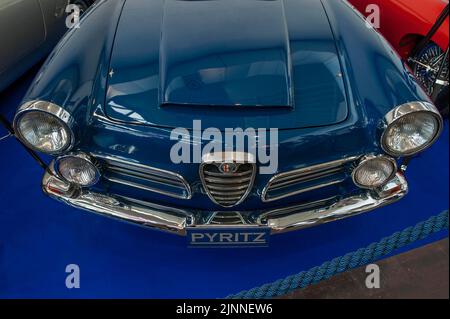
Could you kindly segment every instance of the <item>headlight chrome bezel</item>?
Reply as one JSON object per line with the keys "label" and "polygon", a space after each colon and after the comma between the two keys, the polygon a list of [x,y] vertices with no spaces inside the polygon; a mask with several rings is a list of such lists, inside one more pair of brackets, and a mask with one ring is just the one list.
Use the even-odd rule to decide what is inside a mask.
{"label": "headlight chrome bezel", "polygon": [[[58,155],[69,151],[73,148],[75,141],[74,129],[76,125],[75,119],[73,117],[70,113],[61,107],[53,103],[41,100],[37,101],[36,100],[24,103],[17,111],[13,122],[13,126],[15,134],[25,145],[33,150],[50,155]],[[66,142],[64,148],[53,151],[45,151],[28,142],[27,140],[22,134],[19,128],[19,122],[24,115],[32,112],[41,112],[54,117],[62,126],[66,130],[69,141]]]}
{"label": "headlight chrome bezel", "polygon": [[[71,152],[57,158],[54,163],[54,169],[57,175],[61,178],[68,183],[77,185],[79,187],[90,187],[98,183],[101,177],[101,172],[99,167],[94,159],[89,155],[85,153],[81,152]],[[65,160],[69,158],[78,158],[83,160],[89,163],[95,170],[95,178],[88,184],[83,185],[67,179],[60,171],[59,167],[62,160]]]}
{"label": "headlight chrome bezel", "polygon": [[[384,155],[380,155],[368,154],[370,155],[363,156],[358,163],[358,164],[353,170],[351,174],[352,179],[354,184],[359,188],[371,190],[378,189],[386,184],[395,177],[398,171],[398,166],[396,161],[394,158]],[[393,169],[389,177],[382,183],[378,185],[374,186],[369,186],[359,183],[356,177],[356,174],[361,167],[363,167],[368,162],[373,160],[377,160],[378,159],[382,159],[387,161],[392,165]]]}
{"label": "headlight chrome bezel", "polygon": [[[401,105],[393,109],[386,114],[383,120],[384,124],[384,130],[381,136],[380,144],[384,152],[395,157],[406,157],[415,155],[429,148],[439,137],[443,129],[443,119],[436,107],[432,103],[426,102],[409,102]],[[437,123],[438,127],[434,134],[433,138],[416,150],[407,152],[401,152],[393,150],[387,145],[386,141],[389,128],[405,116],[413,114],[418,114],[423,113],[433,116]]]}

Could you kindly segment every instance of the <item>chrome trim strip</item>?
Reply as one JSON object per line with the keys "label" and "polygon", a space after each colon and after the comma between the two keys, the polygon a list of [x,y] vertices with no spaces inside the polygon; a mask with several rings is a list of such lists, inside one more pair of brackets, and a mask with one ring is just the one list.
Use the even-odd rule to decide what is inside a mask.
{"label": "chrome trim strip", "polygon": [[342,172],[343,167],[341,166],[334,169],[330,169],[325,171],[320,171],[316,173],[311,173],[307,175],[303,175],[296,177],[290,178],[292,179],[285,178],[277,180],[275,185],[272,185],[270,189],[274,190],[299,183],[309,181],[311,181],[329,176],[337,173]]}
{"label": "chrome trim strip", "polygon": [[[439,137],[443,130],[443,119],[437,108],[431,103],[427,102],[420,102],[411,102],[403,104],[393,109],[386,114],[383,121],[385,127],[381,137],[381,147],[386,153],[395,157],[411,156],[423,151],[431,146]],[[404,116],[412,113],[430,113],[436,117],[439,126],[432,140],[420,149],[412,153],[402,153],[391,151],[385,144],[387,128],[391,125],[396,122]]]}
{"label": "chrome trim strip", "polygon": [[[71,206],[145,226],[159,229],[181,235],[186,235],[186,227],[194,227],[207,228],[212,226],[208,224],[209,219],[204,218],[206,211],[184,210],[117,196],[97,193],[82,189],[67,183],[57,177],[50,165],[43,178],[42,184],[43,190],[46,194]],[[408,185],[400,171],[393,179],[382,188],[334,201],[328,207],[312,208],[308,205],[303,204],[260,212],[259,218],[254,222],[237,225],[233,222],[229,227],[270,227],[273,234],[305,228],[363,213],[394,202],[405,196],[408,191]],[[243,215],[249,212],[235,212]],[[220,226],[227,227],[226,223]]]}
{"label": "chrome trim strip", "polygon": [[300,189],[299,190],[288,193],[278,196],[271,198],[265,200],[265,202],[268,202],[277,200],[292,196],[298,195],[307,192],[311,191],[325,187],[330,186],[341,183],[346,180],[344,179],[337,179],[339,180],[335,180],[325,183],[323,183],[309,187]]}
{"label": "chrome trim strip", "polygon": [[315,165],[295,170],[282,173],[279,174],[275,176],[278,179],[282,180],[290,177],[293,176],[301,175],[301,176],[309,174],[313,172],[322,171],[324,171],[342,166],[347,163],[354,161],[359,158],[361,157],[359,156],[355,156],[351,157],[337,160],[330,162]]}
{"label": "chrome trim strip", "polygon": [[144,173],[148,173],[165,177],[165,176],[169,175],[174,177],[174,179],[183,179],[182,176],[176,173],[158,168],[137,163],[127,160],[116,158],[110,156],[106,156],[95,154],[93,155],[97,158],[102,159],[112,166],[122,167],[123,168],[138,171]]}
{"label": "chrome trim strip", "polygon": [[436,84],[444,86],[448,86],[449,85],[449,81],[441,80],[442,79],[437,79],[435,82]]}
{"label": "chrome trim strip", "polygon": [[109,181],[123,185],[132,187],[140,189],[147,191],[153,192],[164,195],[172,197],[174,197],[182,199],[187,199],[186,196],[178,196],[173,193],[163,191],[159,189],[150,187],[136,183],[119,179],[109,177],[105,176],[105,179],[109,180]]}
{"label": "chrome trim strip", "polygon": [[41,150],[37,149],[32,145],[27,142],[22,136],[20,132],[17,127],[17,124],[21,116],[28,112],[35,111],[39,112],[48,113],[54,116],[60,120],[62,124],[66,126],[67,131],[69,132],[70,140],[65,148],[56,152],[47,152],[47,154],[53,154],[51,155],[60,154],[69,151],[72,149],[75,143],[75,137],[74,130],[76,126],[75,120],[70,113],[61,107],[53,103],[45,101],[40,101],[34,100],[25,103],[20,106],[15,115],[13,122],[13,128],[16,135],[22,142],[30,148],[37,151],[42,152]]}
{"label": "chrome trim strip", "polygon": [[148,173],[142,173],[138,171],[131,170],[119,167],[108,165],[108,171],[123,176],[140,179],[147,180],[159,184],[167,184],[176,188],[180,188],[185,189],[184,185],[181,181],[166,177],[160,177],[159,175],[155,175]]}
{"label": "chrome trim strip", "polygon": [[330,162],[315,165],[286,172],[280,173],[272,177],[264,188],[261,194],[261,200],[264,202],[269,202],[274,201],[291,196],[297,195],[305,192],[332,185],[344,181],[340,180],[332,183],[319,184],[309,188],[304,191],[300,190],[269,198],[266,196],[274,184],[292,179],[292,183],[305,181],[308,174],[312,174],[311,180],[317,179],[321,177],[325,177],[329,175],[320,176],[316,177],[317,174],[321,173],[325,174],[327,170],[331,170],[330,175],[336,172],[334,170],[356,160],[362,156],[353,156],[346,158],[337,160]]}
{"label": "chrome trim strip", "polygon": [[[182,199],[191,199],[193,195],[192,189],[190,185],[183,176],[177,173],[150,166],[145,165],[109,156],[98,154],[91,154],[96,158],[105,161],[108,166],[112,167],[112,171],[114,172],[114,166],[132,170],[140,173],[152,175],[156,177],[166,178],[169,182],[170,180],[182,187],[178,188],[184,188],[187,194],[186,196],[179,196],[176,194],[166,192],[141,185],[143,187],[138,187],[142,189],[158,193],[164,195]],[[119,181],[113,178],[104,177],[111,181],[130,186],[137,187],[137,183],[135,186],[130,184],[136,184],[128,181]],[[151,181],[151,176],[149,176],[148,180]],[[178,186],[171,184],[174,188]],[[144,179],[146,177],[138,177]],[[127,174],[125,173],[118,173],[121,174]],[[130,171],[129,174],[133,174]]]}
{"label": "chrome trim strip", "polygon": [[0,137],[0,141],[6,140],[8,137],[12,136],[11,133],[8,133],[4,136]]}
{"label": "chrome trim strip", "polygon": [[313,209],[319,207],[325,207],[325,204],[331,202],[337,202],[339,198],[338,196],[333,196],[327,198],[300,204],[294,206],[286,207],[270,210],[259,215],[257,219],[258,223],[267,223],[268,217],[276,218],[277,216],[284,215],[292,213],[296,213],[298,211],[305,211]]}
{"label": "chrome trim strip", "polygon": [[364,193],[358,196],[354,196],[343,199],[332,205],[327,208],[294,214],[284,217],[269,219],[267,224],[272,230],[272,232],[280,233],[312,226],[353,216],[390,204],[399,200],[407,194],[408,190],[408,186],[406,180],[402,174],[398,173],[395,178],[378,191]]}
{"label": "chrome trim strip", "polygon": [[245,152],[244,152],[225,151],[227,152],[222,152],[208,153],[203,155],[202,158],[202,162],[205,163],[222,163],[226,162],[226,163],[230,162],[245,163],[256,163],[256,160],[253,154]]}

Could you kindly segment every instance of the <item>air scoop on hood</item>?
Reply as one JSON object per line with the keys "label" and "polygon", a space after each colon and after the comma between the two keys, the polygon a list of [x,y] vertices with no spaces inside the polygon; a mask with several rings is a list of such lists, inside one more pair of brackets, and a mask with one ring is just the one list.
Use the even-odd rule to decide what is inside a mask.
{"label": "air scoop on hood", "polygon": [[[209,1],[207,6],[204,1],[169,1],[165,2],[163,17],[160,58],[161,94],[161,104],[215,105],[228,106],[293,106],[289,88],[290,76],[288,36],[284,15],[283,1],[230,0],[226,1]],[[242,26],[238,31],[236,25]]]}
{"label": "air scoop on hood", "polygon": [[106,116],[116,120],[162,127],[179,127],[192,128],[193,121],[201,118],[203,127],[227,128],[274,127],[287,129],[335,124],[346,119],[348,110],[343,76],[334,38],[322,2],[315,0],[152,0],[125,2],[115,39],[111,58],[105,105]]}

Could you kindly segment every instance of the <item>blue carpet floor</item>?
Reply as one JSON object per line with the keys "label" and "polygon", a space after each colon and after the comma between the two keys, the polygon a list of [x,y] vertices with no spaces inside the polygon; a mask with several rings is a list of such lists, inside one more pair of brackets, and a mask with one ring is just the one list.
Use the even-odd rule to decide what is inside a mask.
{"label": "blue carpet floor", "polygon": [[[400,202],[367,214],[305,230],[272,237],[270,248],[246,249],[187,249],[183,238],[138,227],[71,208],[45,197],[40,190],[42,171],[16,141],[12,137],[0,142],[0,298],[41,298],[45,297],[64,298],[93,297],[112,298],[182,298],[221,297],[310,268],[330,259],[361,247],[447,209],[449,205],[449,133],[447,124],[443,136],[431,149],[412,162],[407,174],[410,185],[410,194]],[[36,70],[32,70],[0,96],[0,112],[11,118],[19,102]],[[81,271],[81,288],[68,290],[65,285],[65,267],[69,264],[78,264]],[[424,241],[408,247],[410,249],[448,236],[448,232],[441,232]]]}

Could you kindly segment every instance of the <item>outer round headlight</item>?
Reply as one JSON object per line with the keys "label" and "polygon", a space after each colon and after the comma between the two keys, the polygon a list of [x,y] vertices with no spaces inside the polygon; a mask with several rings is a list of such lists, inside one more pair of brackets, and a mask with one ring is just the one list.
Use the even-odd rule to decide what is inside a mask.
{"label": "outer round headlight", "polygon": [[57,154],[68,150],[72,144],[74,139],[72,130],[73,120],[69,113],[57,105],[43,101],[33,101],[25,104],[18,110],[14,122],[15,131],[21,141],[31,148],[49,154]]}
{"label": "outer round headlight", "polygon": [[99,179],[100,175],[98,168],[94,164],[90,157],[83,153],[79,153],[75,154],[69,154],[65,156],[61,157],[57,159],[55,168],[57,172],[62,178],[71,183],[79,185],[83,187],[88,187],[93,185],[97,183]]}
{"label": "outer round headlight", "polygon": [[358,166],[354,169],[352,174],[353,180],[356,185],[361,188],[369,189],[373,189],[384,185],[390,180],[394,177],[397,171],[397,166],[395,160],[391,158],[381,155],[378,156],[372,155],[363,158],[360,162]]}
{"label": "outer round headlight", "polygon": [[437,109],[432,104],[424,102],[412,102],[400,106],[388,113],[385,117],[385,121],[387,126],[382,136],[381,143],[382,147],[386,153],[395,156],[411,156],[423,150],[432,145],[434,141],[438,138],[442,129],[442,118]]}

